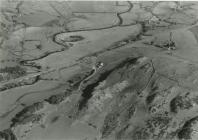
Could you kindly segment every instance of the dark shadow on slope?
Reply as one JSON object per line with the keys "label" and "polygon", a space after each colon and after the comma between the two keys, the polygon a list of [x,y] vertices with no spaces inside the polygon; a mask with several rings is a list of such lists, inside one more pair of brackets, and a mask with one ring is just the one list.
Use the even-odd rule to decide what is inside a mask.
{"label": "dark shadow on slope", "polygon": [[126,65],[135,64],[140,57],[136,57],[138,58],[128,58],[122,62],[118,65],[114,67],[107,71],[106,71],[100,75],[96,81],[86,86],[84,90],[83,89],[83,94],[81,95],[82,97],[79,102],[78,106],[78,110],[82,110],[86,105],[88,101],[92,96],[92,94],[95,88],[96,87],[98,86],[100,82],[104,81],[112,72],[120,68],[121,68]]}

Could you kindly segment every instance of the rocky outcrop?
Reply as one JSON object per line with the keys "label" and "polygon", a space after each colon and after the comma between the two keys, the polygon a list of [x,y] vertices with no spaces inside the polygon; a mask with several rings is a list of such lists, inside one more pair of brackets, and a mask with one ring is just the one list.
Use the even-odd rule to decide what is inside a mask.
{"label": "rocky outcrop", "polygon": [[17,140],[16,136],[14,135],[11,129],[7,129],[3,131],[0,131],[0,139],[3,140]]}
{"label": "rocky outcrop", "polygon": [[189,120],[187,120],[181,129],[178,133],[178,138],[182,140],[184,139],[187,140],[187,139],[189,140],[193,140],[197,139],[198,135],[197,129],[198,127],[198,116],[195,117]]}
{"label": "rocky outcrop", "polygon": [[118,125],[119,121],[118,120],[119,114],[117,112],[114,112],[107,114],[104,120],[104,124],[101,130],[102,138],[105,138],[109,136],[112,132],[113,131],[115,130]]}
{"label": "rocky outcrop", "polygon": [[44,107],[44,103],[42,102],[39,102],[35,103],[31,105],[26,107],[21,111],[15,115],[15,117],[11,120],[12,122],[11,127],[14,127],[21,124],[26,124],[26,123],[35,121],[39,120],[42,116],[39,114],[35,114],[35,112],[43,108]]}
{"label": "rocky outcrop", "polygon": [[170,103],[170,108],[172,112],[176,113],[180,110],[189,109],[193,106],[192,101],[192,100],[187,97],[183,96],[177,96],[173,98]]}

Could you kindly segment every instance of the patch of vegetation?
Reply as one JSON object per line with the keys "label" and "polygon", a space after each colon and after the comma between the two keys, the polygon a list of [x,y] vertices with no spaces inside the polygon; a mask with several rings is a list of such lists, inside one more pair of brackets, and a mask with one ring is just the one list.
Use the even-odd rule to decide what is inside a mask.
{"label": "patch of vegetation", "polygon": [[146,121],[146,126],[149,131],[149,133],[151,133],[153,137],[155,137],[159,139],[163,137],[164,133],[165,134],[171,120],[172,119],[168,117],[164,117],[164,115],[162,116],[157,116],[153,117],[150,119]]}
{"label": "patch of vegetation", "polygon": [[182,109],[182,110],[186,109],[190,109],[192,107],[192,103],[190,101],[187,97],[177,96],[171,100],[170,104],[170,108],[171,112],[176,113],[180,110],[178,109]]}
{"label": "patch of vegetation", "polygon": [[147,104],[151,104],[154,100],[157,94],[155,93],[152,94],[147,96],[146,101]]}
{"label": "patch of vegetation", "polygon": [[16,136],[14,134],[11,129],[5,129],[7,130],[0,131],[0,139],[3,140],[17,140]]}
{"label": "patch of vegetation", "polygon": [[43,108],[44,105],[43,102],[39,102],[35,103],[31,105],[26,107],[21,111],[15,115],[15,117],[11,120],[12,122],[11,127],[16,125],[18,124],[22,124],[26,123],[30,121],[34,121],[38,120],[38,118],[42,117],[40,116],[36,116],[39,114],[34,114],[35,112],[42,108]]}
{"label": "patch of vegetation", "polygon": [[80,101],[79,100],[79,105],[78,110],[82,110],[87,104],[88,100],[92,97],[92,94],[95,88],[96,87],[98,86],[100,82],[104,81],[110,74],[113,70],[108,70],[110,71],[107,71],[103,73],[98,77],[96,81],[86,86],[84,90],[83,88],[83,94],[81,95],[82,97]]}
{"label": "patch of vegetation", "polygon": [[63,38],[65,39],[60,41],[67,42],[75,42],[80,41],[84,39],[84,37],[77,35],[72,35],[67,38]]}
{"label": "patch of vegetation", "polygon": [[18,83],[8,83],[4,85],[5,86],[0,87],[0,91],[4,91],[8,89],[14,88],[20,86],[20,84]]}
{"label": "patch of vegetation", "polygon": [[27,80],[23,80],[18,82],[15,82],[7,83],[0,87],[0,91],[4,91],[9,89],[18,87],[26,85],[30,85],[35,83],[39,80],[39,76],[35,76],[37,77],[33,77]]}
{"label": "patch of vegetation", "polygon": [[127,109],[122,112],[123,120],[122,121],[124,124],[128,122],[134,114],[136,110],[135,105],[134,104],[130,105],[129,105],[125,108]]}
{"label": "patch of vegetation", "polygon": [[137,127],[133,130],[135,130],[133,133],[132,139],[135,140],[145,140],[149,139],[149,135],[150,137],[149,133],[148,133],[146,128],[143,128]]}
{"label": "patch of vegetation", "polygon": [[181,139],[187,139],[190,140],[195,138],[192,138],[193,128],[194,125],[197,125],[198,121],[198,116],[195,117],[185,122],[184,126],[182,128],[178,133],[178,138]]}
{"label": "patch of vegetation", "polygon": [[121,139],[125,136],[125,132],[126,132],[130,125],[128,123],[127,125],[120,129],[116,134],[116,139],[119,140],[123,140]]}
{"label": "patch of vegetation", "polygon": [[118,124],[118,118],[119,114],[116,112],[112,112],[114,113],[109,113],[105,118],[103,126],[101,130],[102,136],[102,138],[104,138],[108,137],[117,126]]}
{"label": "patch of vegetation", "polygon": [[192,99],[194,103],[198,104],[198,96],[196,96]]}
{"label": "patch of vegetation", "polygon": [[140,36],[139,35],[133,36],[135,35],[130,35],[132,36],[129,36],[126,38],[116,42],[111,45],[107,50],[109,50],[109,51],[116,48],[119,48],[131,43],[140,39]]}
{"label": "patch of vegetation", "polygon": [[133,105],[129,106],[129,108],[127,110],[127,117],[130,118],[134,115],[135,111],[136,110],[134,105]]}
{"label": "patch of vegetation", "polygon": [[43,115],[41,114],[34,114],[30,115],[24,118],[23,119],[20,123],[19,121],[18,124],[26,124],[30,122],[35,123],[37,123],[42,119]]}
{"label": "patch of vegetation", "polygon": [[64,93],[62,93],[50,96],[48,99],[46,99],[44,100],[50,104],[58,104],[65,100],[70,94],[71,96],[72,91],[72,87],[68,87],[70,88],[65,89]]}
{"label": "patch of vegetation", "polygon": [[72,77],[67,81],[70,85],[70,86],[74,88],[78,88],[78,87],[81,82],[82,81],[90,75],[92,71],[90,70],[86,71],[85,71],[82,73],[77,74]]}
{"label": "patch of vegetation", "polygon": [[53,95],[51,96],[47,99],[44,100],[51,104],[58,104],[63,101],[66,97],[65,94],[56,94],[58,95]]}
{"label": "patch of vegetation", "polygon": [[12,75],[16,74],[17,76],[17,74],[20,75],[24,75],[26,72],[24,68],[23,70],[23,68],[19,66],[14,66],[16,67],[6,67],[2,69],[0,69],[0,73],[5,73],[14,74]]}
{"label": "patch of vegetation", "polygon": [[26,69],[21,67],[17,65],[18,66],[11,67],[7,67],[0,69],[0,73],[3,75],[6,75],[4,76],[3,76],[3,80],[8,80],[14,78],[18,78],[22,76],[26,75]]}
{"label": "patch of vegetation", "polygon": [[59,121],[57,120],[61,117],[60,116],[56,116],[52,118],[51,123],[55,123],[57,121]]}
{"label": "patch of vegetation", "polygon": [[97,77],[96,76],[95,81],[90,84],[87,85],[83,90],[82,98],[80,99],[78,107],[78,110],[82,110],[85,106],[86,107],[88,101],[92,96],[93,90],[94,92],[95,86],[96,88],[99,84],[100,83],[107,79],[110,74],[115,71],[121,69],[126,66],[126,67],[130,67],[129,66],[136,63],[140,57],[135,57],[137,58],[128,58],[124,60],[120,63],[114,67],[111,68],[107,70],[102,73]]}

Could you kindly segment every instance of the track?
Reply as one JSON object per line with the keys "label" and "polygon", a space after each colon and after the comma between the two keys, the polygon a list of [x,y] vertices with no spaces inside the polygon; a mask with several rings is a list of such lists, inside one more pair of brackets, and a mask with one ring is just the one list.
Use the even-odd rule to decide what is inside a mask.
{"label": "track", "polygon": [[[57,40],[57,36],[60,34],[66,33],[71,32],[69,33],[73,32],[72,33],[76,32],[91,31],[95,31],[99,30],[110,29],[116,27],[122,26],[123,22],[123,20],[121,16],[121,15],[125,13],[130,12],[133,7],[133,4],[129,1],[128,0],[129,8],[127,10],[117,13],[116,14],[116,15],[118,19],[118,20],[117,24],[106,27],[97,28],[85,29],[71,30],[70,30],[66,32],[59,32],[54,34],[53,37],[53,42],[57,43],[58,45],[65,46],[65,45],[61,43]],[[130,26],[132,25],[127,25]]]}
{"label": "track", "polygon": [[[133,7],[133,5],[129,0],[128,2],[128,9],[124,11],[117,13],[116,12],[117,19],[118,17],[118,22],[114,25],[113,25],[106,27],[97,28],[87,29],[83,29],[68,31],[61,32],[55,33],[52,37],[52,41],[59,45],[64,47],[64,49],[54,52],[49,52],[38,58],[36,58],[31,60],[27,60],[24,62],[29,62],[37,60],[42,59],[50,55],[58,52],[65,51],[68,46],[66,46],[58,41],[57,38],[58,35],[63,33],[74,32],[92,31],[101,30],[109,29],[117,27],[121,27],[123,23],[123,19],[122,19],[121,15],[125,13],[130,12]],[[36,91],[28,92],[24,94],[17,98],[15,103],[14,103],[12,108],[8,111],[2,114],[1,114],[0,118],[4,118],[8,116],[11,113],[17,108],[21,105],[20,104],[21,99],[29,95],[54,90],[63,86],[62,84],[58,86],[48,89],[41,91]],[[43,74],[44,74],[55,71],[55,69],[52,70],[42,71],[38,73],[36,73],[32,75],[19,78],[14,80],[20,80],[24,78],[28,78],[42,75]],[[83,80],[80,84],[78,90],[81,90],[83,83],[91,78],[97,73],[100,68],[93,68],[93,73]],[[127,26],[131,26],[133,25],[129,25]],[[34,85],[36,83],[35,81]],[[119,6],[118,4],[117,6]],[[38,79],[37,81],[39,81]]]}
{"label": "track", "polygon": [[98,68],[94,67],[93,69],[93,73],[83,80],[79,85],[78,90],[81,91],[81,87],[85,81],[87,81],[93,77],[97,72],[98,70],[102,68],[102,66]]}

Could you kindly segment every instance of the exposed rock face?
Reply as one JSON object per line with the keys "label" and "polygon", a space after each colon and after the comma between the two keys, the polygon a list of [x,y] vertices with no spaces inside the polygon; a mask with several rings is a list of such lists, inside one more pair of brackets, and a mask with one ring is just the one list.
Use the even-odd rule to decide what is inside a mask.
{"label": "exposed rock face", "polygon": [[66,96],[64,94],[60,94],[58,95],[53,95],[51,96],[47,99],[45,100],[51,104],[58,104],[64,100]]}
{"label": "exposed rock face", "polygon": [[183,96],[184,97],[180,96],[177,96],[171,100],[170,104],[170,108],[172,112],[177,113],[179,109],[180,110],[189,109],[194,105],[192,105],[192,101],[187,97]]}
{"label": "exposed rock face", "polygon": [[198,118],[197,116],[189,120],[187,120],[181,129],[178,133],[178,138],[181,139],[191,139],[193,140],[197,138],[198,134],[197,130],[198,126]]}
{"label": "exposed rock face", "polygon": [[17,140],[16,136],[14,135],[11,129],[6,129],[8,130],[3,130],[5,131],[0,132],[0,139],[5,140]]}

